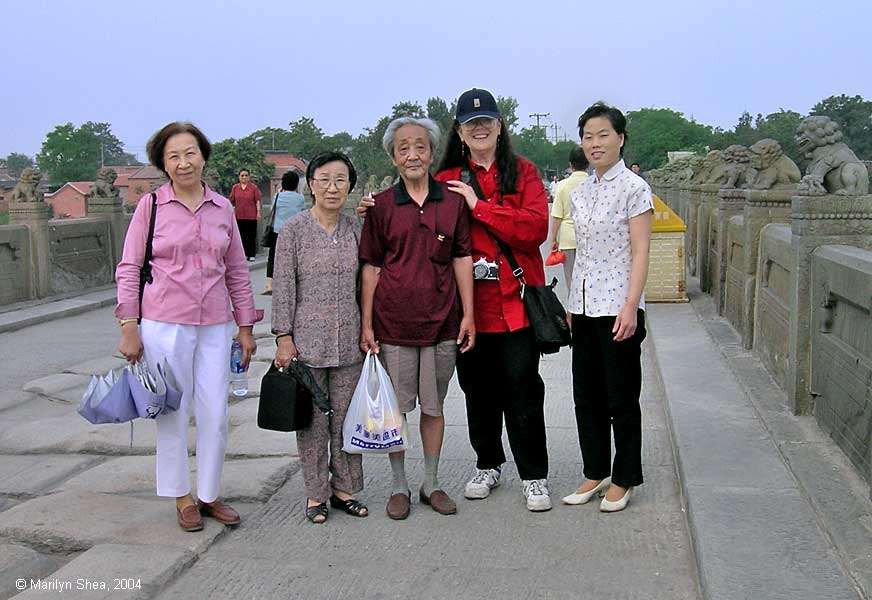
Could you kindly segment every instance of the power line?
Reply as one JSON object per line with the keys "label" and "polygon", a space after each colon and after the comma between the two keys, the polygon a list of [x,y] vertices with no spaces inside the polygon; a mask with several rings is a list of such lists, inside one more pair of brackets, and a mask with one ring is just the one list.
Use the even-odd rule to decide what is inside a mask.
{"label": "power line", "polygon": [[531,118],[535,118],[536,120],[536,126],[537,128],[541,128],[540,123],[540,119],[547,117],[551,114],[549,113],[533,113],[528,116]]}

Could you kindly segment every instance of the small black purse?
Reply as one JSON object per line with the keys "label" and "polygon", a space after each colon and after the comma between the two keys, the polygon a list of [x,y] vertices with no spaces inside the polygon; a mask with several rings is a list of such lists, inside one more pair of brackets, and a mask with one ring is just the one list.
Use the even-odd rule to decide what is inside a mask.
{"label": "small black purse", "polygon": [[262,429],[284,432],[297,431],[308,427],[312,420],[313,404],[327,416],[332,413],[326,396],[317,384],[308,368],[294,359],[286,369],[280,369],[273,363],[262,379],[257,418],[257,426]]}

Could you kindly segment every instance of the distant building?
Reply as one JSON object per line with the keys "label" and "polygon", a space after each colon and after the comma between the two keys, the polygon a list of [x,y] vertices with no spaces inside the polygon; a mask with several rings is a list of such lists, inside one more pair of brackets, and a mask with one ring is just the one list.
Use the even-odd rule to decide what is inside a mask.
{"label": "distant building", "polygon": [[131,200],[128,196],[129,188],[129,176],[142,169],[144,165],[137,165],[133,166],[108,166],[116,172],[117,178],[113,186],[119,190],[119,194],[123,202],[130,204],[135,204],[136,199]]}
{"label": "distant building", "polygon": [[75,182],[67,182],[60,188],[53,193],[49,194],[45,194],[45,202],[51,205],[54,218],[79,218],[87,216],[87,205],[86,198],[93,185],[94,181],[77,181]]}
{"label": "distant building", "polygon": [[283,174],[289,170],[296,170],[300,176],[302,186],[305,187],[305,173],[308,162],[296,156],[286,152],[271,152],[267,151],[265,154],[266,161],[274,166],[274,172],[270,178],[267,187],[267,182],[260,182],[260,188],[263,196],[270,198],[265,202],[271,203],[275,194],[281,190],[281,181]]}
{"label": "distant building", "polygon": [[[135,206],[141,197],[167,182],[168,180],[162,171],[150,165],[137,167],[132,173],[126,175],[126,181],[121,183],[126,183],[126,194],[122,195],[128,205]],[[115,187],[119,187],[117,181]]]}

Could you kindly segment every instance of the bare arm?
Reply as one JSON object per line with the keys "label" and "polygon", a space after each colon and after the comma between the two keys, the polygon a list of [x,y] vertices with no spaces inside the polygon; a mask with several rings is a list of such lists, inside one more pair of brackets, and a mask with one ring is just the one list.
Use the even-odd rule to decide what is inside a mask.
{"label": "bare arm", "polygon": [[549,247],[552,252],[557,250],[559,245],[558,242],[558,238],[559,230],[563,220],[561,218],[552,216],[551,219],[551,227],[550,225],[551,232],[549,236]]}
{"label": "bare arm", "polygon": [[649,251],[653,214],[650,210],[634,217],[629,220],[631,260],[630,287],[627,300],[616,320],[613,329],[614,341],[622,341],[633,336],[636,329],[638,308],[647,278],[649,263]]}
{"label": "bare arm", "polygon": [[373,328],[373,315],[374,295],[380,275],[380,268],[367,263],[363,265],[362,273],[361,292],[361,337],[360,344],[361,350],[365,352],[370,351],[377,354],[379,350],[378,343],[375,339]]}
{"label": "bare arm", "polygon": [[461,300],[463,315],[458,340],[459,350],[462,354],[475,346],[475,328],[473,306],[473,273],[471,256],[453,258],[452,265]]}

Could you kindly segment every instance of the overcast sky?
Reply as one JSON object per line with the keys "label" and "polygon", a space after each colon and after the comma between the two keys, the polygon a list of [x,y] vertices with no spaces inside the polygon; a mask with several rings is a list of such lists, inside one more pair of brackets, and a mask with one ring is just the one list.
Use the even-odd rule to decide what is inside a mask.
{"label": "overcast sky", "polygon": [[821,98],[842,93],[872,98],[872,3],[868,0],[822,2],[681,0],[606,2],[432,0],[428,2],[263,0],[202,2],[197,0],[95,1],[0,0],[4,25],[0,45],[5,68],[0,97],[0,157],[12,152],[37,153],[46,133],[62,122],[108,121],[127,149],[141,156],[149,134],[170,120],[192,120],[214,141],[243,136],[263,126],[283,127],[301,116],[311,116],[328,135],[344,129],[355,136],[405,98],[425,103],[433,95],[449,100],[473,85],[518,98],[522,127],[531,123],[530,112],[548,113],[572,139],[576,117],[591,103],[601,98],[627,111],[643,107],[671,107],[708,124],[731,128],[743,110],[766,114],[783,108],[805,113]]}

